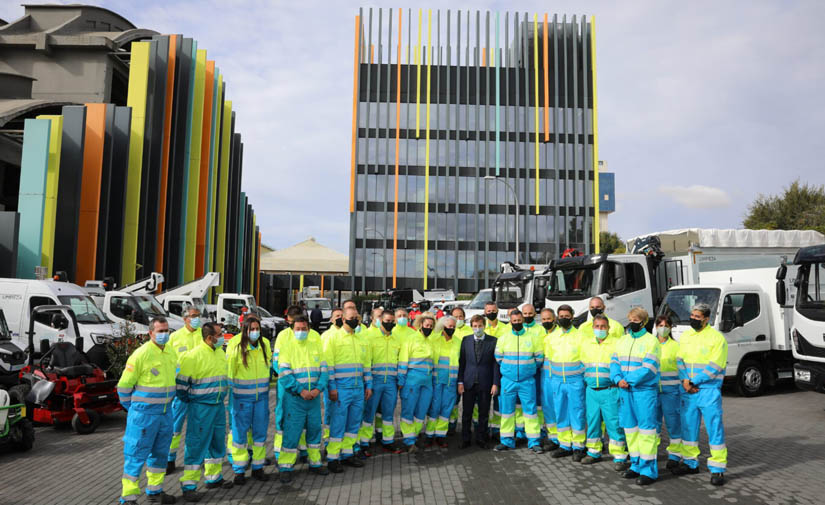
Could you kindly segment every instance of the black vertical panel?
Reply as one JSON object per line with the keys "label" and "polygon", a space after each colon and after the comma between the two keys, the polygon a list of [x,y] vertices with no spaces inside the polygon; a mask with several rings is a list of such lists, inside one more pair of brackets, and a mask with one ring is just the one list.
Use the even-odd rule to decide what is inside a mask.
{"label": "black vertical panel", "polygon": [[[236,231],[236,240],[241,240],[243,231],[242,224],[240,221],[240,206],[244,204],[241,198],[241,186],[243,167],[243,158],[244,144],[240,140],[242,138],[240,134],[236,134],[239,140],[239,145],[237,160],[237,167],[235,184],[236,190],[236,197],[238,204],[236,217],[236,221],[238,229]],[[243,259],[238,257],[236,251],[235,262],[235,271],[237,272],[238,261],[239,263]],[[236,278],[235,280],[238,291],[241,291],[241,279]]]}
{"label": "black vertical panel", "polygon": [[[239,187],[237,174],[239,170],[239,163],[241,147],[241,135],[233,132],[229,177],[227,204],[227,222],[226,239],[227,246],[226,263],[227,281],[225,285],[230,286],[234,292],[237,281],[236,263],[238,254],[237,250],[239,211]],[[235,113],[233,112],[232,119],[234,132]]]}
{"label": "black vertical panel", "polygon": [[63,271],[67,272],[69,279],[74,279],[76,271],[76,259],[79,213],[82,182],[83,155],[85,134],[86,112],[86,106],[66,106],[62,107],[63,123],[62,141],[56,212],[54,258],[53,267],[54,271]]}
{"label": "black vertical panel", "polygon": [[139,209],[136,264],[137,262],[136,278],[141,278],[147,275],[151,270],[153,265],[148,264],[146,260],[144,245],[147,239],[147,221],[151,219],[149,212],[149,193],[151,185],[151,174],[153,170],[151,156],[152,139],[156,133],[153,126],[153,122],[155,114],[154,107],[159,91],[157,87],[157,74],[158,70],[157,59],[158,44],[157,40],[151,40],[150,46],[147,91],[147,100],[143,147]]}
{"label": "black vertical panel", "polygon": [[[12,278],[16,277],[17,260],[19,237],[19,228],[20,214],[15,211],[0,211],[0,277],[7,278]],[[57,258],[55,258],[54,267],[57,272]]]}
{"label": "black vertical panel", "polygon": [[175,37],[179,42],[176,55],[173,111],[167,184],[167,199],[164,275],[169,285],[179,284],[183,276],[179,266],[179,258],[183,251],[184,238],[180,224],[185,203],[182,195],[187,158],[186,148],[187,124],[190,109],[188,95],[192,77],[191,70],[193,43],[191,38]]}
{"label": "black vertical panel", "polygon": [[131,108],[118,106],[114,110],[114,115],[112,135],[111,178],[109,187],[108,226],[104,233],[108,235],[105,269],[99,275],[120,278],[121,272],[123,252],[123,237],[125,214],[126,191],[131,121]]}
{"label": "black vertical panel", "polygon": [[109,243],[108,228],[109,224],[111,195],[113,135],[115,110],[115,104],[106,104],[106,110],[102,165],[101,170],[101,179],[100,200],[98,220],[97,248],[95,272],[95,278],[102,278],[106,269],[107,250]]}
{"label": "black vertical panel", "polygon": [[[224,144],[222,132],[224,117],[224,108],[227,85],[225,81],[221,92],[221,96],[218,103],[219,120],[216,135],[216,141],[218,144],[216,177],[214,179],[215,208],[215,219],[212,220],[212,237],[214,237],[212,241],[212,258],[217,258],[217,252],[219,247],[224,248],[226,243],[218,243],[218,223],[220,219],[218,216],[218,210],[220,199],[219,197],[221,188],[221,160],[223,156],[224,149],[230,148]],[[215,271],[220,271],[220,266],[215,259],[212,266]]]}
{"label": "black vertical panel", "polygon": [[248,203],[248,197],[244,197],[245,207],[245,211],[244,250],[243,259],[242,257],[243,266],[242,293],[251,293],[250,277],[252,256],[251,253],[251,236],[253,227],[252,208],[251,204]]}
{"label": "black vertical panel", "polygon": [[253,247],[254,263],[253,267],[254,277],[255,281],[252,287],[252,294],[257,295],[261,281],[260,274],[259,276],[260,268],[260,259],[258,243],[258,239],[260,231],[260,226],[255,226],[253,233],[253,241],[254,245]]}

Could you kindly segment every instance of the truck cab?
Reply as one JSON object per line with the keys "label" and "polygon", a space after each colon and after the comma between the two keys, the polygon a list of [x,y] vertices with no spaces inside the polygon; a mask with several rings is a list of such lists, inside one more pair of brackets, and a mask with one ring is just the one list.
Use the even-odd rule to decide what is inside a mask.
{"label": "truck cab", "polygon": [[306,305],[307,318],[316,307],[320,309],[322,314],[322,320],[320,324],[320,329],[324,331],[329,328],[332,309],[332,304],[330,300],[326,298],[317,297],[315,298],[307,298],[301,299]]}
{"label": "truck cab", "polygon": [[136,294],[120,291],[107,291],[102,302],[102,309],[111,320],[118,324],[129,324],[132,331],[138,334],[148,334],[150,320],[156,317],[163,317],[167,318],[171,330],[174,331],[184,326],[183,319],[170,315],[151,294]]}
{"label": "truck cab", "polygon": [[218,295],[217,312],[217,323],[229,326],[240,327],[239,320],[243,308],[245,307],[249,313],[256,313],[256,304],[254,296],[246,294],[232,293],[222,293]]}

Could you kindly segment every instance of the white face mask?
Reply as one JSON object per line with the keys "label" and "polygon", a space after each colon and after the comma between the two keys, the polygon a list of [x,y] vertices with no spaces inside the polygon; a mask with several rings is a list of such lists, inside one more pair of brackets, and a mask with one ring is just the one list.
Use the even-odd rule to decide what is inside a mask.
{"label": "white face mask", "polygon": [[665,326],[660,326],[656,327],[656,333],[658,337],[663,338],[667,338],[670,334],[671,330],[669,327]]}
{"label": "white face mask", "polygon": [[456,327],[459,328],[463,327],[465,325],[465,321],[460,319],[458,319],[456,323]]}

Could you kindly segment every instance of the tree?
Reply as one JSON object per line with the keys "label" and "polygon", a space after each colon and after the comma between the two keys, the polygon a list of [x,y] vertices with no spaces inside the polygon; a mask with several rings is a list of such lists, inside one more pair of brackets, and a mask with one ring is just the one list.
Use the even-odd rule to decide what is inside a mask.
{"label": "tree", "polygon": [[815,230],[825,234],[825,186],[808,185],[796,180],[786,188],[781,196],[764,195],[760,194],[749,207],[743,225],[749,229],[790,230]]}
{"label": "tree", "polygon": [[615,233],[604,231],[600,232],[600,253],[626,253],[626,248],[620,237]]}

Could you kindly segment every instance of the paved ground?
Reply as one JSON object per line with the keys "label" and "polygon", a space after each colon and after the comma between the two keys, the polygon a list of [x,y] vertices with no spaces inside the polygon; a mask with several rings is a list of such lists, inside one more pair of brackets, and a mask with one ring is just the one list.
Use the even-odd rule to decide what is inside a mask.
{"label": "paved ground", "polygon": [[[719,489],[709,485],[709,473],[676,478],[664,471],[664,458],[660,458],[661,481],[645,489],[618,478],[607,462],[586,468],[567,459],[555,461],[547,455],[535,455],[524,449],[502,454],[474,449],[429,450],[412,456],[382,455],[372,458],[364,469],[349,469],[341,475],[318,477],[307,474],[302,464],[291,486],[282,486],[273,475],[269,483],[255,483],[225,491],[210,491],[201,503],[228,505],[274,504],[414,504],[427,503],[450,504],[589,503],[690,504],[791,504],[824,503],[825,489],[825,395],[800,392],[787,385],[768,396],[755,399],[740,398],[731,393],[725,395],[725,415],[730,456],[727,485]],[[96,433],[81,437],[68,429],[38,428],[35,448],[27,454],[0,452],[0,505],[86,505],[115,503],[119,495],[122,469],[122,436],[126,416],[119,414],[106,418]],[[166,479],[166,490],[179,496],[178,473]],[[224,476],[231,479],[231,466],[224,465]],[[702,440],[703,457],[707,456],[706,440]]]}

